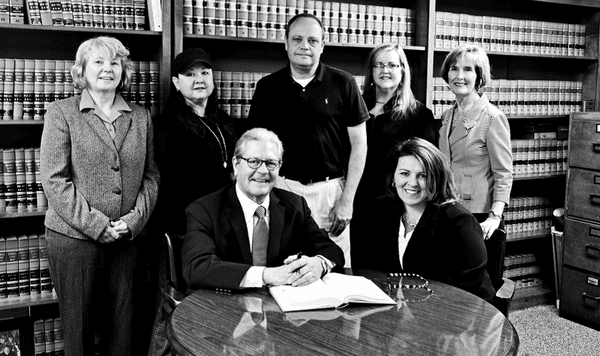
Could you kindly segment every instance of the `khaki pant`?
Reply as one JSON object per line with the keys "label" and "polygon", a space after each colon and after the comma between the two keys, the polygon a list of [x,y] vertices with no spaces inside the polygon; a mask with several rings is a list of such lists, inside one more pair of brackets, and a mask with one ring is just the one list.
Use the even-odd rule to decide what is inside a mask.
{"label": "khaki pant", "polygon": [[[278,176],[275,187],[295,193],[305,198],[310,209],[313,218],[319,227],[329,232],[331,229],[331,222],[329,219],[329,214],[342,194],[346,180],[343,178],[330,179],[325,181],[305,185],[297,181]],[[350,223],[343,232],[338,236],[328,235],[342,250],[345,258],[345,268],[351,267],[350,244]]]}

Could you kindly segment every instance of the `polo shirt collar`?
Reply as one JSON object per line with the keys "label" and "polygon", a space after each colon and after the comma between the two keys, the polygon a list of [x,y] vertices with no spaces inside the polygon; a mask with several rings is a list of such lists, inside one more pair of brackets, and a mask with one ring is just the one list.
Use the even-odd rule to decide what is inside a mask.
{"label": "polo shirt collar", "polygon": [[[312,81],[316,81],[323,82],[325,77],[326,71],[326,69],[324,65],[320,62],[315,73],[314,77]],[[290,80],[294,82],[295,82],[291,70],[291,64],[288,64],[288,71],[290,75]]]}

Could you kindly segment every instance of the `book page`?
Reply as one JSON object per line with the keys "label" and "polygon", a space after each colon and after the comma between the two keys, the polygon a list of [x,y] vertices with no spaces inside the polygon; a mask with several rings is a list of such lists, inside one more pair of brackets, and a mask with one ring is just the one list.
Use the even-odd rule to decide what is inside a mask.
{"label": "book page", "polygon": [[396,302],[383,291],[374,283],[370,280],[361,276],[355,276],[336,273],[330,273],[323,277],[323,281],[337,298],[347,303],[359,303],[382,304],[396,304]]}
{"label": "book page", "polygon": [[306,286],[296,287],[290,285],[270,286],[269,291],[283,312],[291,311],[330,308],[334,308],[343,303],[333,295],[331,289],[320,279]]}

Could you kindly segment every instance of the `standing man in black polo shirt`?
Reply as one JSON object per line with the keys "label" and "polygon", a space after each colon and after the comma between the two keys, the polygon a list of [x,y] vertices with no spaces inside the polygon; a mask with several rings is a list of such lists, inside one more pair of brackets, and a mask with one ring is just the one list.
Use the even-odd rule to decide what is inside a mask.
{"label": "standing man in black polo shirt", "polygon": [[352,217],[354,196],[364,168],[367,150],[366,127],[365,123],[369,115],[357,84],[351,74],[322,64],[320,58],[324,48],[324,31],[321,21],[311,14],[302,13],[292,18],[287,25],[285,46],[289,60],[288,66],[259,80],[253,97],[249,115],[250,125],[256,127],[264,127],[273,131],[279,136],[286,148],[283,159],[286,163],[282,168],[276,187],[294,192],[304,197],[307,201],[314,219],[320,227],[328,231],[330,238],[342,248],[346,262],[345,267],[351,267],[350,254],[349,224]]}

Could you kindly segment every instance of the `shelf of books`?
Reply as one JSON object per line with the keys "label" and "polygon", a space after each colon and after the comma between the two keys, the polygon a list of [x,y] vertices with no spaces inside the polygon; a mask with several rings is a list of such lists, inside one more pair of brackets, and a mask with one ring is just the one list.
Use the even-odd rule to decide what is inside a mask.
{"label": "shelf of books", "polygon": [[321,19],[326,32],[326,42],[335,45],[353,45],[370,47],[382,42],[397,42],[404,46],[410,47],[415,46],[417,33],[416,19],[417,15],[415,9],[371,4],[307,0],[230,0],[223,3],[216,1],[201,2],[189,0],[183,0],[182,26],[184,35],[198,35],[215,36],[219,38],[247,38],[258,41],[284,42],[286,23],[295,15],[303,12],[310,13]]}
{"label": "shelf of books", "polygon": [[[70,71],[75,60],[32,59],[16,58],[1,58],[0,63],[0,83],[4,85],[0,87],[1,104],[0,111],[0,124],[10,123],[41,122],[44,118],[45,111],[51,102],[75,95],[80,92],[74,87]],[[125,99],[143,106],[147,107],[153,116],[159,115],[159,63],[155,61],[132,61],[133,72],[129,91],[120,93]]]}
{"label": "shelf of books", "polygon": [[[500,109],[509,118],[526,118],[530,117],[549,118],[564,117],[573,112],[583,111],[583,82],[577,81],[533,80],[520,80],[494,79],[483,90],[490,102]],[[441,77],[434,77],[433,108],[434,116],[440,118],[443,112],[450,108],[454,103],[454,95]]]}
{"label": "shelf of books", "polygon": [[39,305],[55,303],[57,299],[49,273],[49,264],[44,233],[22,232],[14,234],[3,233],[0,237],[0,317],[4,314],[4,310],[22,308]]}
{"label": "shelf of books", "polygon": [[3,0],[8,6],[0,6],[0,24],[42,26],[65,27],[77,27],[95,29],[110,29],[135,31],[149,30],[158,31],[162,30],[162,10],[160,6],[160,1],[150,0],[38,0]]}

